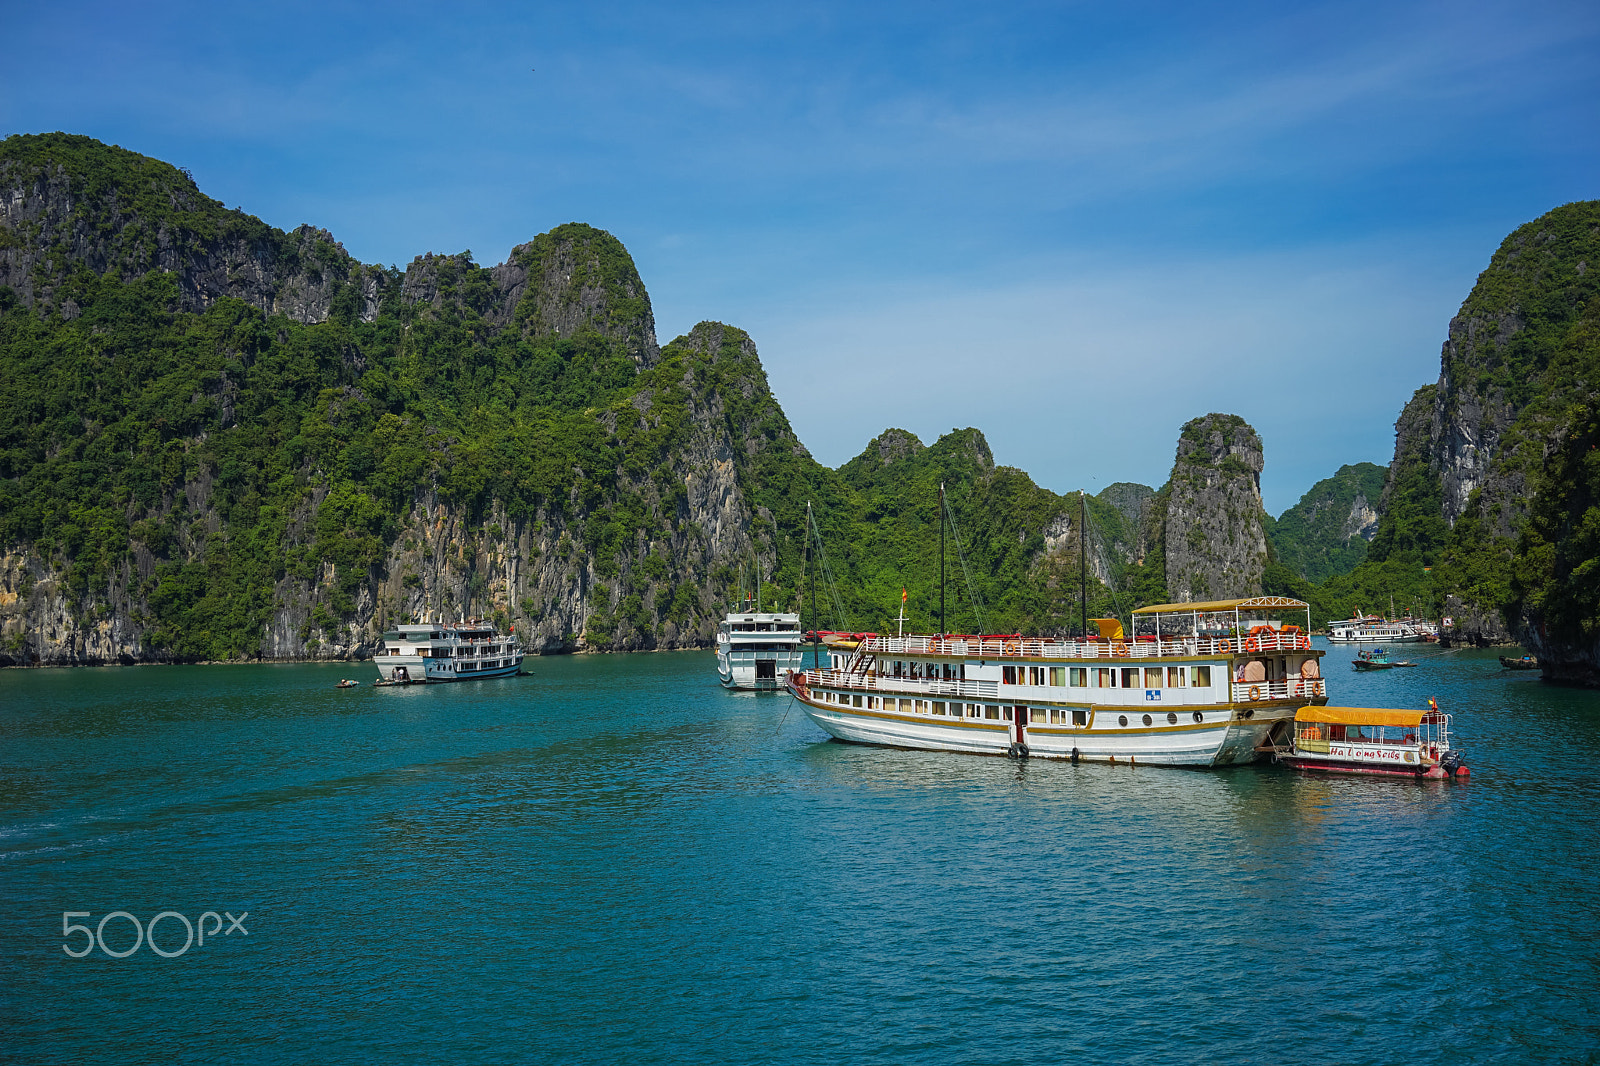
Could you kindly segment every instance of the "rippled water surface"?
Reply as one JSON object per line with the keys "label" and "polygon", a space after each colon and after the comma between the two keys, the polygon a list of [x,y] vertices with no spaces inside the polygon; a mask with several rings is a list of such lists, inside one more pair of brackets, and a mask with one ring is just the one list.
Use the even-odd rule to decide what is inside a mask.
{"label": "rippled water surface", "polygon": [[[1474,774],[1469,784],[1307,777],[1269,767],[1206,772],[899,752],[831,743],[783,696],[721,692],[709,653],[529,660],[532,677],[420,689],[331,688],[352,666],[138,668],[0,672],[0,1052],[28,1061],[216,1062],[388,1061],[1041,1063],[1594,1061],[1600,1054],[1600,906],[1593,826],[1600,807],[1600,696],[1502,673],[1494,654],[1419,649],[1419,668],[1357,676],[1340,648],[1325,661],[1336,704],[1417,707],[1432,694],[1451,712]],[[119,909],[145,921],[160,912],[248,914],[243,928],[167,959],[144,947],[124,959],[64,954],[63,911],[92,926]],[[112,951],[134,944],[132,924],[116,917],[102,931]],[[156,943],[175,952],[185,931],[169,917]]]}

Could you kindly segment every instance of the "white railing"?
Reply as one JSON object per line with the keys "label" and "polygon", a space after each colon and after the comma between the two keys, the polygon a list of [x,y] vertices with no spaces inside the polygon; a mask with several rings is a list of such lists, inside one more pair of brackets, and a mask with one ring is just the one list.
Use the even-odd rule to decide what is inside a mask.
{"label": "white railing", "polygon": [[1249,682],[1232,682],[1233,702],[1239,703],[1291,699],[1312,699],[1326,696],[1325,682],[1321,679],[1290,678],[1285,680]]}
{"label": "white railing", "polygon": [[1255,636],[1227,638],[1195,638],[1160,639],[1141,637],[1136,640],[1116,640],[1052,641],[1024,638],[942,638],[926,636],[887,637],[875,636],[862,641],[861,650],[878,655],[931,655],[986,658],[1052,658],[1107,659],[1246,654],[1258,652],[1311,650],[1311,642],[1306,634],[1271,631]]}
{"label": "white railing", "polygon": [[805,685],[889,693],[900,695],[937,695],[968,698],[997,699],[1000,686],[998,682],[986,681],[898,678],[838,670],[807,670],[802,672]]}

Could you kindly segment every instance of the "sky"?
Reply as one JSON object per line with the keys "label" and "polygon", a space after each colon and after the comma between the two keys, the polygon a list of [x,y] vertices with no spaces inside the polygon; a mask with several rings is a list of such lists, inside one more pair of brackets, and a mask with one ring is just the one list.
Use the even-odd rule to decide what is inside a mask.
{"label": "sky", "polygon": [[1437,379],[1448,322],[1507,233],[1566,201],[1600,198],[1600,5],[1585,2],[1093,3],[522,3],[27,4],[4,0],[8,60],[0,70],[0,134],[64,129],[188,167],[204,192],[286,230],[304,222],[329,229],[358,260],[404,266],[417,254],[469,251],[485,266],[554,225],[581,220],[615,234],[636,259],[664,342],[709,319],[747,329],[796,432],[819,460],[837,467],[891,425],[932,441],[955,427],[982,429],[997,458],[1057,492],[1167,479],[1182,423],[1212,411],[1242,415],[1264,439],[1263,501],[1275,516],[1344,463],[1390,461],[1395,418],[1413,390]]}

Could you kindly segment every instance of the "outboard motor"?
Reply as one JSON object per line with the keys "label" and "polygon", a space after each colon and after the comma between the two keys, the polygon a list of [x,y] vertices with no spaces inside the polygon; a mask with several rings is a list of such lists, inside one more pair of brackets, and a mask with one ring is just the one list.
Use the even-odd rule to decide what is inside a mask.
{"label": "outboard motor", "polygon": [[1457,776],[1459,772],[1463,768],[1464,756],[1462,752],[1453,749],[1446,752],[1440,763],[1441,768],[1450,776]]}

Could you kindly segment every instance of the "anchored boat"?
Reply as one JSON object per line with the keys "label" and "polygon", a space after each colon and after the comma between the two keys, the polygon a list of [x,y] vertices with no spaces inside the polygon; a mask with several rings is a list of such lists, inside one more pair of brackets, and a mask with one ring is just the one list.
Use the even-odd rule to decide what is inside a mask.
{"label": "anchored boat", "polygon": [[745,689],[778,689],[786,672],[802,667],[804,654],[799,614],[752,610],[752,601],[741,604],[746,610],[730,612],[719,625],[717,635],[717,671],[723,687]]}
{"label": "anchored boat", "polygon": [[1322,706],[1301,708],[1296,714],[1292,745],[1276,754],[1278,760],[1299,770],[1416,777],[1432,779],[1469,777],[1462,753],[1451,748],[1450,715],[1440,713],[1430,700],[1430,711],[1418,711]]}
{"label": "anchored boat", "polygon": [[1306,602],[1280,597],[1250,598],[1153,606],[1134,611],[1130,636],[1116,619],[1095,619],[1099,636],[1063,640],[1026,639],[1020,636],[865,636],[852,648],[830,647],[828,668],[794,671],[787,685],[816,725],[840,740],[916,749],[1183,766],[1224,766],[1258,761],[1288,741],[1297,707],[1327,702],[1320,658],[1304,630],[1275,616],[1310,612]]}
{"label": "anchored boat", "polygon": [[406,624],[384,634],[374,659],[383,683],[451,682],[510,676],[519,673],[525,652],[513,634],[501,635],[492,623],[474,622],[451,624],[438,623]]}

